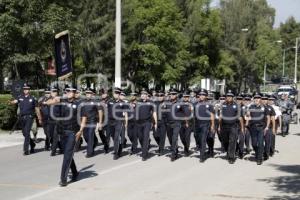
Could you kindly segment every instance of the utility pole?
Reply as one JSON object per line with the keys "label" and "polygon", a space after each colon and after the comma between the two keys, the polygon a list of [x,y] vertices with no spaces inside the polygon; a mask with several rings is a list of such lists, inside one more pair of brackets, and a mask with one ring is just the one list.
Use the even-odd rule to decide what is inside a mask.
{"label": "utility pole", "polygon": [[297,65],[298,50],[298,42],[299,38],[296,38],[296,44],[295,48],[296,46],[295,53],[295,62],[294,77],[294,82],[296,86],[297,84],[297,67],[298,63]]}
{"label": "utility pole", "polygon": [[267,64],[265,59],[264,72],[264,93],[266,90],[266,72]]}
{"label": "utility pole", "polygon": [[116,36],[115,59],[115,87],[121,87],[121,19],[122,21],[121,14],[121,0],[116,0]]}

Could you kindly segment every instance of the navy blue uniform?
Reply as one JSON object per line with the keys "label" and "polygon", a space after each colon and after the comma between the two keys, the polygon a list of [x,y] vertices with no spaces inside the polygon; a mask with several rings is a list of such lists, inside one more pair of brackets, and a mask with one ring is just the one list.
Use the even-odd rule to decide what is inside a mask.
{"label": "navy blue uniform", "polygon": [[50,109],[48,105],[44,105],[43,102],[45,102],[50,99],[45,96],[39,100],[40,110],[42,118],[42,123],[44,132],[46,136],[45,143],[45,150],[49,150],[50,148],[50,141],[51,139],[49,131],[49,123],[50,113]]}
{"label": "navy blue uniform", "polygon": [[62,168],[61,173],[61,181],[66,183],[69,170],[71,167],[71,169],[73,176],[76,176],[78,173],[75,162],[74,161],[73,156],[76,144],[76,133],[79,131],[80,127],[80,121],[81,117],[87,115],[83,112],[82,115],[83,116],[78,115],[78,110],[80,102],[75,100],[71,101],[65,99],[61,99],[61,118],[65,118],[61,120],[61,124],[63,128],[63,132],[61,136],[61,140],[62,146],[64,153]]}
{"label": "navy blue uniform", "polygon": [[[61,115],[61,106],[59,105],[50,105],[49,108],[49,115],[48,128],[48,132],[50,136],[51,139],[50,140],[52,144],[51,147],[51,156],[54,156],[56,153],[57,148],[59,148],[62,152],[62,148],[60,140],[60,136],[63,130],[63,128],[60,123],[61,122],[57,120]],[[52,98],[51,98],[49,99],[54,99]]]}
{"label": "navy blue uniform", "polygon": [[[265,142],[264,157],[266,161],[269,158],[271,150],[272,143],[272,139],[273,141],[275,137],[273,137],[275,133],[273,133],[272,126],[272,121],[270,121],[270,126],[269,126],[264,138]],[[268,114],[271,117],[275,117],[276,115],[275,111],[273,107],[269,105],[264,106],[266,107]]]}
{"label": "navy blue uniform", "polygon": [[252,145],[255,152],[255,155],[258,162],[262,162],[263,158],[264,148],[264,130],[266,127],[267,116],[269,115],[266,107],[262,105],[256,105],[254,104],[249,107],[250,116],[251,118],[249,122],[250,132],[252,141]]}
{"label": "navy blue uniform", "polygon": [[202,102],[197,102],[194,107],[195,117],[195,133],[196,145],[199,147],[200,151],[200,159],[203,160],[205,159],[205,155],[206,145],[207,140],[210,129],[211,123],[211,116],[214,112],[213,106],[206,101],[200,101]]}
{"label": "navy blue uniform", "polygon": [[188,155],[190,146],[191,133],[193,124],[192,122],[193,112],[193,105],[189,102],[183,102],[182,106],[181,104],[183,111],[183,118],[186,118],[186,120],[183,120],[181,125],[180,134],[180,138],[182,143],[184,147],[184,151],[186,155]]}
{"label": "navy blue uniform", "polygon": [[124,111],[128,108],[126,103],[124,101],[120,100],[109,100],[108,103],[108,116],[107,137],[107,144],[109,148],[110,141],[110,137],[112,137],[114,142],[114,159],[116,159],[121,156],[123,148],[123,144],[125,139],[124,120]]}
{"label": "navy blue uniform", "polygon": [[18,105],[19,103],[20,112],[20,116],[22,127],[22,132],[25,139],[24,141],[23,150],[25,154],[28,154],[29,150],[29,144],[31,148],[31,153],[33,153],[35,145],[34,141],[32,140],[30,136],[30,132],[32,127],[33,121],[35,117],[35,109],[38,105],[36,100],[33,96],[29,95],[28,96],[22,95],[20,95],[17,99]]}
{"label": "navy blue uniform", "polygon": [[108,109],[107,111],[108,105],[108,99],[103,99],[98,103],[98,107],[99,111],[102,111],[103,118],[102,121],[103,119],[102,129],[100,130],[98,130],[99,136],[101,140],[103,145],[104,145],[104,149],[105,153],[108,153],[109,149],[109,147],[107,141],[107,117]]}
{"label": "navy blue uniform", "polygon": [[182,120],[185,118],[183,118],[184,114],[184,106],[177,102],[177,101],[174,101],[166,103],[166,109],[169,111],[166,113],[167,127],[167,134],[169,141],[171,145],[171,149],[172,153],[171,158],[173,160],[177,158],[178,156],[178,138],[181,127]]}
{"label": "navy blue uniform", "polygon": [[135,154],[137,151],[138,142],[137,127],[136,110],[136,102],[133,102],[129,103],[128,121],[128,125],[127,130],[128,137],[131,142],[131,154]]}
{"label": "navy blue uniform", "polygon": [[236,146],[237,142],[239,127],[239,119],[241,116],[241,109],[239,105],[233,102],[231,103],[224,102],[222,106],[221,113],[221,135],[224,148],[227,153],[228,159],[232,161],[233,160],[235,159]]}
{"label": "navy blue uniform", "polygon": [[166,136],[166,115],[166,105],[164,101],[155,101],[157,117],[157,130],[153,130],[154,136],[154,138],[159,147],[158,150],[159,155],[162,155],[164,152]]}
{"label": "navy blue uniform", "polygon": [[138,101],[136,105],[136,117],[135,115],[137,122],[137,132],[140,144],[141,144],[142,150],[142,158],[147,160],[149,148],[150,132],[152,124],[152,120],[153,112],[155,112],[153,103],[150,101]]}
{"label": "navy blue uniform", "polygon": [[83,101],[82,101],[80,106],[82,110],[82,112],[86,114],[87,119],[87,123],[86,126],[83,131],[83,135],[87,144],[87,153],[86,157],[90,157],[94,155],[94,148],[97,146],[98,140],[95,134],[95,132],[98,120],[98,109],[99,111],[98,103],[94,100],[96,99],[87,99]]}

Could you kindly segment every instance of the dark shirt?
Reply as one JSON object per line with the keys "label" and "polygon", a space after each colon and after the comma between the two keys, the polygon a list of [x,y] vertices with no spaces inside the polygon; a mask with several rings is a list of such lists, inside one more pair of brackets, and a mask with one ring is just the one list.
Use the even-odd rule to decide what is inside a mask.
{"label": "dark shirt", "polygon": [[138,101],[136,105],[136,119],[142,121],[151,121],[153,113],[155,110],[154,111],[154,106],[152,102],[150,101]]}
{"label": "dark shirt", "polygon": [[227,124],[231,125],[233,124],[237,124],[241,115],[241,107],[237,104],[233,102],[234,103],[228,103],[226,102],[222,104],[221,113],[222,120],[222,124],[226,125]]}
{"label": "dark shirt", "polygon": [[267,115],[268,117],[269,113],[267,109],[264,105],[260,105],[252,104],[249,108],[250,115],[251,119],[250,122],[250,126],[255,125],[257,125],[265,127],[266,125]]}
{"label": "dark shirt", "polygon": [[214,112],[214,110],[213,106],[206,101],[202,101],[204,102],[196,102],[194,106],[194,108],[196,124],[205,124],[210,123],[211,119],[211,114],[215,113]]}
{"label": "dark shirt", "polygon": [[17,99],[20,109],[20,114],[21,116],[28,115],[34,115],[35,113],[35,109],[38,105],[36,100],[35,97],[34,97],[30,95],[26,96],[24,95],[20,95]]}
{"label": "dark shirt", "polygon": [[50,107],[48,105],[44,105],[43,102],[45,102],[51,98],[47,98],[46,96],[43,96],[43,97],[39,99],[39,102],[41,114],[42,116],[43,122],[47,122],[45,121],[49,120],[50,114]]}
{"label": "dark shirt", "polygon": [[80,103],[80,102],[75,100],[71,101],[70,101],[67,99],[61,99],[61,118],[65,118],[62,121],[62,125],[64,129],[64,130],[68,130],[76,132],[79,131],[80,127],[81,117],[86,116],[86,113],[81,113],[81,115],[78,115],[78,111]]}
{"label": "dark shirt", "polygon": [[95,99],[85,99],[87,100],[83,100],[80,105],[81,105],[81,112],[86,114],[87,120],[87,124],[92,124],[97,123],[98,119],[98,111],[99,109],[98,104]]}
{"label": "dark shirt", "polygon": [[172,123],[177,121],[181,121],[185,119],[184,116],[183,118],[185,112],[184,107],[182,104],[176,101],[171,101],[173,102],[166,102],[166,111],[167,109],[166,115],[167,123]]}

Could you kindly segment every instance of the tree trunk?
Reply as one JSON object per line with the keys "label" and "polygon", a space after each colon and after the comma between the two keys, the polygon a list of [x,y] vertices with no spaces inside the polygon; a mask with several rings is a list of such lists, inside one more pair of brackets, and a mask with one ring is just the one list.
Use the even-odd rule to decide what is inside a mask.
{"label": "tree trunk", "polygon": [[0,67],[0,93],[3,93],[4,89],[4,80],[3,71],[3,67]]}

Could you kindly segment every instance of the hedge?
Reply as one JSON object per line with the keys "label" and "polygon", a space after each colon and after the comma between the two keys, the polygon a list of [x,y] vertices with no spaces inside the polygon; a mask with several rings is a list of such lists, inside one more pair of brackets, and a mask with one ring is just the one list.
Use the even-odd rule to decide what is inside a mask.
{"label": "hedge", "polygon": [[8,101],[12,99],[12,96],[10,95],[0,95],[0,129],[6,130],[10,130],[13,126],[17,120],[17,106],[15,105],[8,105]]}

